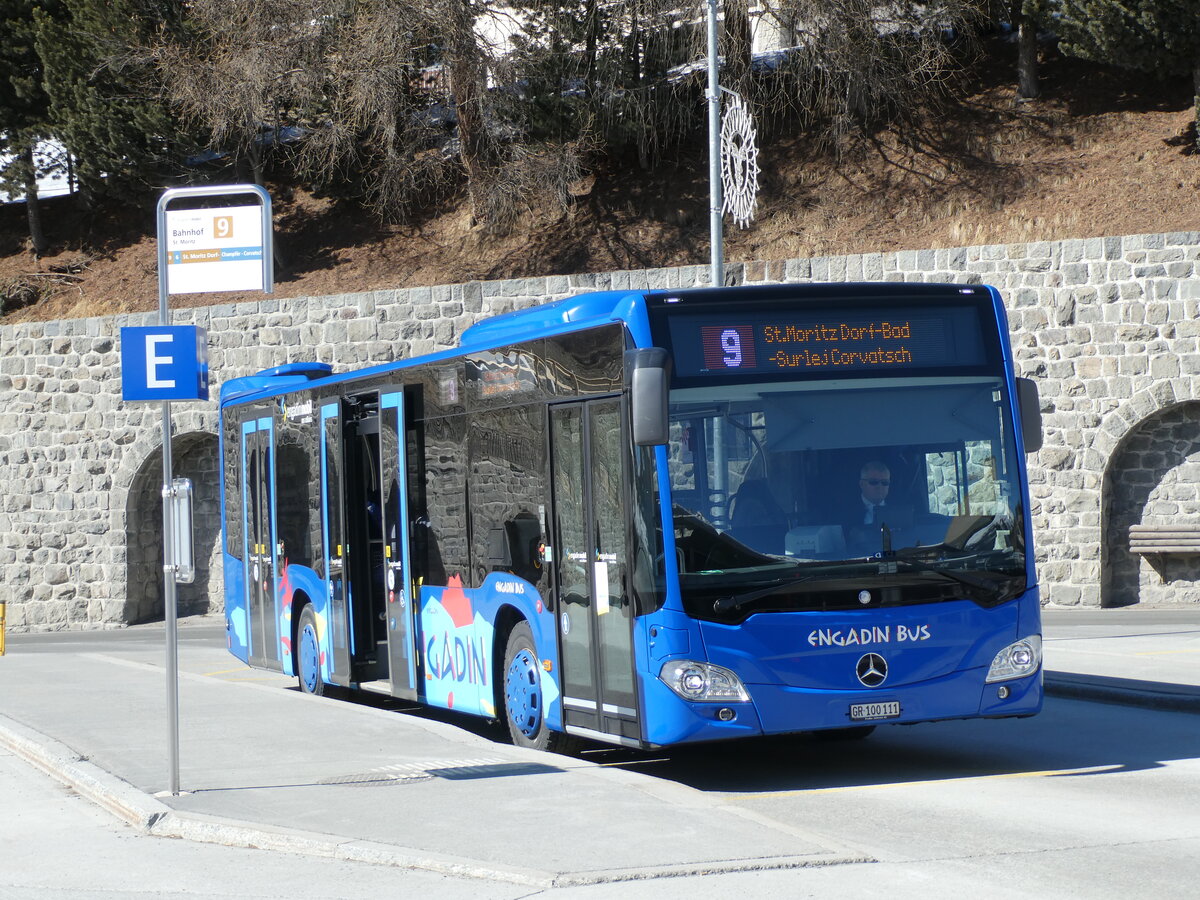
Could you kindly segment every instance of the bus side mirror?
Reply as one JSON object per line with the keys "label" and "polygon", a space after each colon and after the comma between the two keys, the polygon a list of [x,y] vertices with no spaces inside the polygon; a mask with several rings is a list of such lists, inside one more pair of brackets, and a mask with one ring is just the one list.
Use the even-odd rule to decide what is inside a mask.
{"label": "bus side mirror", "polygon": [[1043,445],[1043,435],[1040,403],[1037,385],[1031,378],[1016,378],[1018,403],[1025,453],[1036,453]]}
{"label": "bus side mirror", "polygon": [[668,411],[669,359],[666,350],[659,348],[643,348],[625,352],[627,382],[630,390],[633,440],[636,446],[654,446],[668,443],[669,429]]}

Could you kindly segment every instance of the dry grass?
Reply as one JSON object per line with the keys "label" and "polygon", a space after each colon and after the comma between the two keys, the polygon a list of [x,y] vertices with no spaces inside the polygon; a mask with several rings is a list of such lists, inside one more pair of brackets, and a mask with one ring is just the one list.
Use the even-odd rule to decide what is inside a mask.
{"label": "dry grass", "polygon": [[[956,110],[901,135],[884,132],[830,156],[794,134],[763,146],[758,218],[746,231],[727,225],[724,248],[730,262],[1200,229],[1196,199],[1200,184],[1200,156],[1187,151],[1194,138],[1189,86],[1138,85],[1122,73],[1108,73],[1070,61],[1050,60],[1043,70],[1043,98],[1033,103],[1017,103],[1005,63]],[[283,298],[499,278],[708,263],[707,164],[700,153],[647,174],[633,165],[597,169],[582,178],[572,167],[529,170],[521,177],[533,184],[552,183],[554,198],[540,204],[524,182],[508,187],[514,222],[504,234],[473,227],[467,204],[458,196],[406,226],[379,226],[355,207],[324,201],[283,185],[273,185],[278,241],[292,265],[277,277],[276,295]],[[150,216],[130,211],[83,219],[66,199],[46,204],[55,254],[35,261],[24,247],[24,221],[19,208],[0,209],[0,283],[24,277],[41,286],[37,302],[4,313],[4,322],[153,310],[157,299],[156,261]],[[173,306],[253,299],[255,294],[172,297]],[[45,277],[83,252],[88,260],[69,282]]]}

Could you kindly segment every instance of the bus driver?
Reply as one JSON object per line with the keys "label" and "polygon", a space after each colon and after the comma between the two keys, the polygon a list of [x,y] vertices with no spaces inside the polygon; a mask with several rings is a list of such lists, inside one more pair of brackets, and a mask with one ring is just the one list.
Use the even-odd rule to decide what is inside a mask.
{"label": "bus driver", "polygon": [[885,507],[890,487],[890,470],[886,464],[876,459],[864,464],[860,471],[859,485],[862,507],[858,512],[857,524],[870,525],[879,522],[883,513],[879,508]]}
{"label": "bus driver", "polygon": [[881,527],[887,525],[889,546],[893,539],[900,541],[907,537],[906,531],[913,524],[913,510],[906,505],[889,501],[891,482],[891,473],[888,465],[879,459],[866,462],[861,468],[858,483],[858,502],[851,502],[843,517],[842,522],[847,544],[856,552],[873,552],[883,549]]}

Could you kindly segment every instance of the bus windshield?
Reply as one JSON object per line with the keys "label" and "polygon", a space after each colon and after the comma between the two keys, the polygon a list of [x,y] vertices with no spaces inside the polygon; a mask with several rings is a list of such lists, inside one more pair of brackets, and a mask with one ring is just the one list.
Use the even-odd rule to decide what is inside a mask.
{"label": "bus windshield", "polygon": [[669,465],[679,583],[685,608],[696,617],[729,622],[770,611],[847,609],[968,599],[982,606],[996,606],[1025,591],[1024,521],[1009,400],[1002,377],[956,376],[736,383],[676,389],[671,393]]}

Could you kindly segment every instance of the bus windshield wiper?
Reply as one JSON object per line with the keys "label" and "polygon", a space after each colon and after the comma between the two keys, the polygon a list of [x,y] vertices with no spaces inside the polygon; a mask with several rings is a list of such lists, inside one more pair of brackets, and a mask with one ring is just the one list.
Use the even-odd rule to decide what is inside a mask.
{"label": "bus windshield wiper", "polygon": [[790,589],[802,583],[814,580],[818,576],[810,574],[802,577],[741,594],[727,596],[716,599],[713,604],[714,612],[721,613],[736,610],[759,599],[781,593],[785,593]]}
{"label": "bus windshield wiper", "polygon": [[[889,575],[888,566],[893,574],[899,569],[937,575],[948,581],[969,589],[967,596],[972,599],[984,602],[995,601],[1003,592],[1006,583],[989,577],[956,569],[948,569],[906,556],[890,555],[882,558],[877,557],[854,561],[853,565],[858,569],[865,564],[877,569],[873,577]],[[785,593],[807,582],[812,582],[830,573],[823,571],[740,594],[729,595],[716,599],[713,603],[713,611],[719,614],[735,611],[764,598]]]}
{"label": "bus windshield wiper", "polygon": [[927,572],[939,575],[946,579],[975,590],[988,592],[986,599],[993,599],[1004,585],[994,579],[962,570],[944,568],[910,557],[901,557],[897,556],[883,560],[883,566],[892,563],[902,566],[911,571]]}

